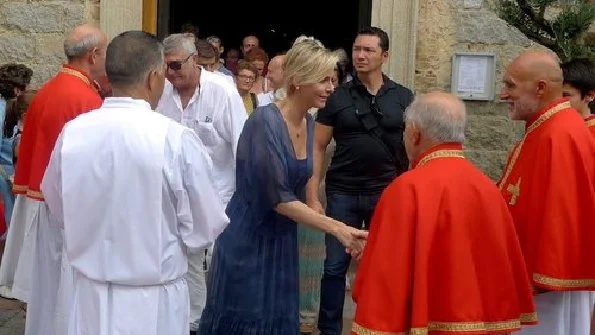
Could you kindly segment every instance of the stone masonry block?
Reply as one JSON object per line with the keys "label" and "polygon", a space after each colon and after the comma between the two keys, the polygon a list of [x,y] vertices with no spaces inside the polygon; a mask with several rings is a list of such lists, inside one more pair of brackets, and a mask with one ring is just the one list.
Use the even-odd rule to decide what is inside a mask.
{"label": "stone masonry block", "polygon": [[52,2],[47,3],[6,2],[0,8],[0,23],[7,26],[14,27],[25,32],[35,32],[39,33],[50,32],[63,32],[64,7],[57,5]]}
{"label": "stone masonry block", "polygon": [[468,128],[466,134],[467,141],[466,139],[467,148],[471,150],[484,151],[506,151],[514,142],[514,133],[513,122],[509,121],[507,117],[503,116],[483,115],[485,116],[473,115],[468,115]]}
{"label": "stone masonry block", "polygon": [[485,151],[465,150],[465,156],[475,165],[479,168],[491,179],[496,182],[500,179],[507,157],[507,151]]}
{"label": "stone masonry block", "polygon": [[0,35],[0,63],[17,62],[25,62],[33,60],[38,57],[35,40],[32,36],[17,34],[12,34],[7,33]]}
{"label": "stone masonry block", "polygon": [[466,9],[472,9],[481,8],[483,4],[483,0],[463,0],[463,7]]}
{"label": "stone masonry block", "polygon": [[79,2],[75,3],[71,2],[72,3],[67,3],[63,4],[65,13],[64,32],[68,33],[75,27],[79,25],[83,24],[87,22],[86,12],[86,8],[87,8],[83,2]]}

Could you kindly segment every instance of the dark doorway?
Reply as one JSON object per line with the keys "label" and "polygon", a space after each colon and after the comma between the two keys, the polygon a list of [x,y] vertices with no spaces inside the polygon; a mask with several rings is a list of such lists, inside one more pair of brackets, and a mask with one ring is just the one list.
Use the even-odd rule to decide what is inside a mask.
{"label": "dark doorway", "polygon": [[211,35],[215,35],[221,38],[226,49],[239,48],[243,37],[252,34],[259,37],[261,45],[270,55],[287,50],[294,39],[303,34],[316,37],[324,43],[326,47],[333,49],[342,47],[349,51],[359,27],[370,25],[371,9],[372,0],[304,0],[285,3],[278,0],[241,1],[234,2],[215,1],[159,0],[159,12],[158,29],[160,37],[179,31],[184,24],[191,23],[199,27],[200,37],[205,38]]}

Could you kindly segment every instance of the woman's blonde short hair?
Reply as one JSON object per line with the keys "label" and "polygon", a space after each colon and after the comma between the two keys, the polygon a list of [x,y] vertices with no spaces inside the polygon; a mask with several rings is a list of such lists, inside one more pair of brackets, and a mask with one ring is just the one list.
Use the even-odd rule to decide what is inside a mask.
{"label": "woman's blonde short hair", "polygon": [[335,69],[338,61],[338,57],[330,51],[324,47],[322,43],[312,37],[301,36],[297,38],[292,47],[287,53],[283,65],[283,72],[289,91],[292,91],[292,86],[316,83],[322,80],[331,72]]}

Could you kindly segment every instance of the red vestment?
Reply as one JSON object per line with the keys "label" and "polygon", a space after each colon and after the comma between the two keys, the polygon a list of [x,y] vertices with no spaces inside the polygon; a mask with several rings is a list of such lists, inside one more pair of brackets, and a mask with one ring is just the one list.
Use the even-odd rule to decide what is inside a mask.
{"label": "red vestment", "polygon": [[586,124],[590,131],[593,136],[595,137],[595,114],[593,114],[586,119],[585,120]]}
{"label": "red vestment", "polygon": [[514,148],[509,158],[501,180],[498,184],[512,214],[530,278],[537,293],[543,290],[565,291],[580,290],[595,290],[595,204],[595,142],[580,116],[567,100],[559,100],[543,109],[527,122],[525,136]]}
{"label": "red vestment", "polygon": [[21,141],[19,146],[18,159],[15,173],[13,189],[15,194],[21,194],[36,200],[43,200],[43,196],[40,191],[40,184],[56,141],[65,124],[80,114],[101,107],[102,101],[91,79],[84,73],[65,64],[60,72],[40,89],[32,101],[26,113]]}
{"label": "red vestment", "polygon": [[413,165],[413,169],[399,177],[383,192],[374,213],[369,237],[356,278],[353,295],[357,305],[352,334],[363,335],[379,335],[500,334],[518,330],[522,324],[537,323],[531,290],[513,222],[505,202],[495,184],[463,157],[461,144],[445,144],[433,148],[421,156]]}

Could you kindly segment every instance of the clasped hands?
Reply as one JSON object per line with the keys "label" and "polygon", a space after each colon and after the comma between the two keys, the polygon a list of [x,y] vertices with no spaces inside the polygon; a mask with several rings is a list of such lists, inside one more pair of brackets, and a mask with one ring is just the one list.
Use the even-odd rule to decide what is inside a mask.
{"label": "clasped hands", "polygon": [[360,260],[363,253],[368,235],[368,231],[361,230],[342,224],[338,229],[335,235],[337,238],[343,245],[346,249],[346,253],[348,253],[356,260]]}
{"label": "clasped hands", "polygon": [[[351,227],[341,223],[333,234],[340,242],[345,247],[345,251],[351,255],[353,259],[360,260],[364,250],[368,236],[368,232]],[[324,209],[321,203],[317,198],[308,202],[308,206],[323,216],[325,213]]]}

